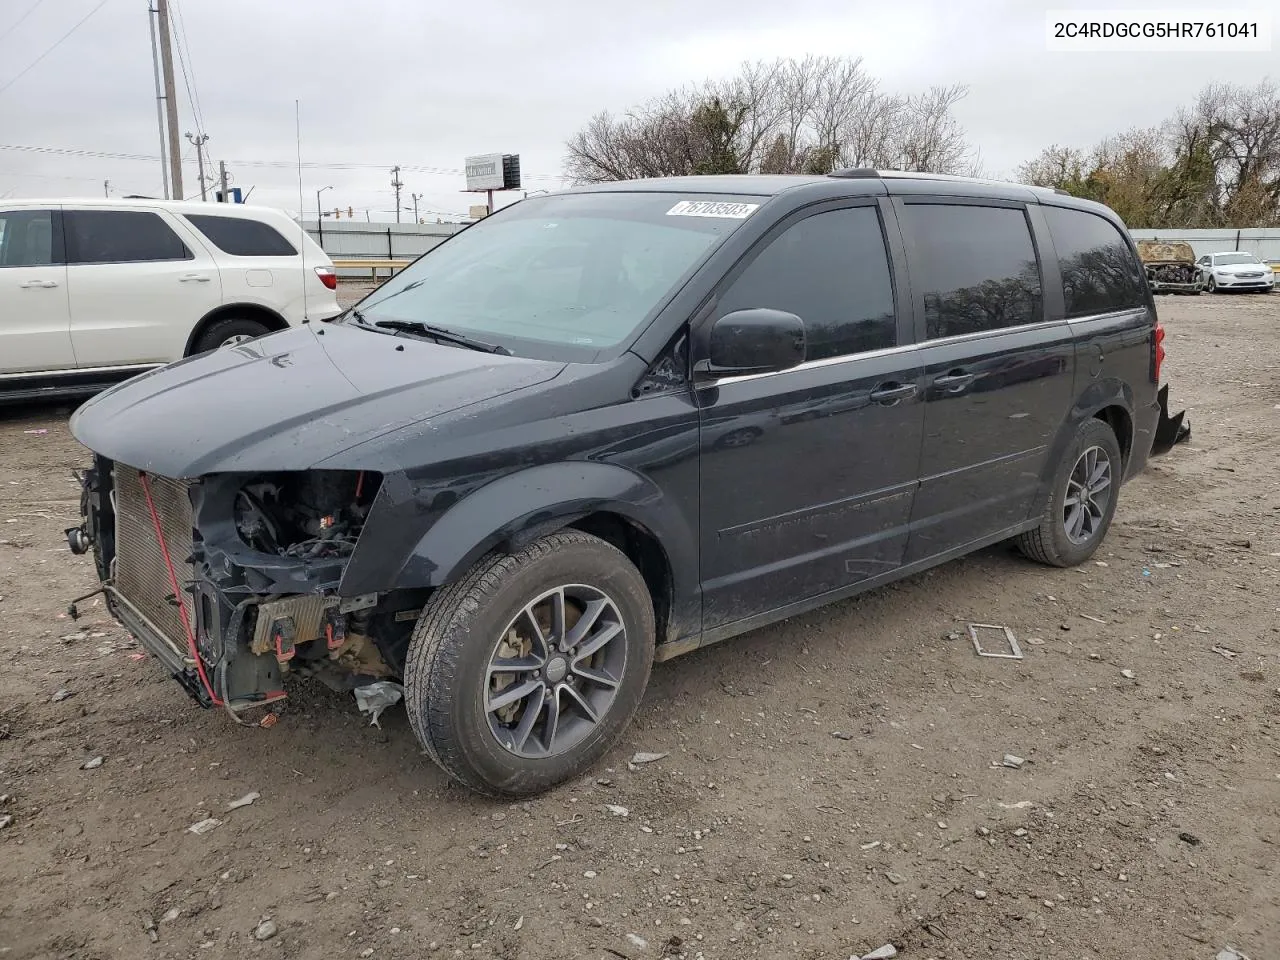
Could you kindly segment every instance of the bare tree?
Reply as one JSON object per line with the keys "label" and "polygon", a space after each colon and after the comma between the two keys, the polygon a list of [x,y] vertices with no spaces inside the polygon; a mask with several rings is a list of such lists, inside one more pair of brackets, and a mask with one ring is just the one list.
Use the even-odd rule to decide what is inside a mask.
{"label": "bare tree", "polygon": [[942,173],[959,173],[967,164],[970,152],[961,129],[953,113],[954,106],[967,95],[967,89],[959,84],[946,87],[935,86],[925,93],[908,99],[905,105],[903,129],[899,146],[902,158],[901,165],[906,170]]}
{"label": "bare tree", "polygon": [[1014,178],[1017,182],[1038,186],[1056,188],[1066,188],[1084,178],[1087,162],[1085,152],[1077,148],[1054,145],[1044,148],[1035,158],[1020,165],[1015,169]]}
{"label": "bare tree", "polygon": [[1169,228],[1270,226],[1280,222],[1280,88],[1266,80],[1251,88],[1217,83],[1206,86],[1191,104],[1180,109],[1158,127],[1132,130],[1106,139],[1088,151],[1054,145],[1017,170],[1018,180],[1058,188],[1109,204],[1132,226]]}
{"label": "bare tree", "polygon": [[939,87],[912,97],[883,92],[878,81],[866,73],[859,58],[810,56],[744,64],[736,76],[674,91],[641,105],[620,119],[600,113],[567,142],[566,173],[579,182],[731,170],[754,173],[826,173],[840,166],[898,167],[946,173],[964,172],[975,162],[952,108],[967,92],[961,86]]}

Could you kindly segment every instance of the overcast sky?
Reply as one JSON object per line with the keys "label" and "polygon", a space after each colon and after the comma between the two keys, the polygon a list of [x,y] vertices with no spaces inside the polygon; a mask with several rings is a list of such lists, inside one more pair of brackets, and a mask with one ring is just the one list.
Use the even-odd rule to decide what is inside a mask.
{"label": "overcast sky", "polygon": [[[466,155],[491,152],[521,153],[526,189],[558,187],[566,138],[601,108],[619,112],[670,87],[734,73],[741,60],[812,53],[857,56],[893,92],[910,93],[936,83],[964,83],[971,91],[957,112],[988,173],[1007,174],[1050,142],[1086,146],[1115,131],[1160,122],[1211,80],[1254,84],[1270,73],[1280,80],[1278,53],[1051,54],[1045,50],[1044,10],[1068,3],[916,0],[902,5],[844,0],[651,0],[641,3],[493,0],[448,4],[383,0],[174,0],[184,27],[189,70],[214,163],[226,159],[236,185],[255,188],[252,200],[298,210],[294,102],[301,100],[303,160],[329,164],[369,164],[372,168],[304,170],[304,208],[314,217],[317,189],[332,184],[322,203],[394,219],[390,166],[434,168],[439,172],[404,170],[402,203],[418,192],[422,214],[463,213],[482,198],[464,194],[460,168]],[[108,179],[113,194],[159,194],[162,188],[146,0],[0,0],[0,196],[100,196]],[[154,156],[154,161],[93,158],[14,151],[11,145]],[[1214,5],[1132,0],[1114,6],[1181,8],[1193,19],[1222,12]],[[194,151],[184,138],[186,196],[198,193]],[[181,124],[196,133],[197,122],[179,69]],[[12,82],[101,1],[102,5],[78,30]]]}

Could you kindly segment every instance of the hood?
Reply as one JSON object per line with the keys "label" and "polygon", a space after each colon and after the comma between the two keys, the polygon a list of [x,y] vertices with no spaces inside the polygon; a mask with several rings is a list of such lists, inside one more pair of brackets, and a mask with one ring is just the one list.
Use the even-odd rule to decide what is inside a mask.
{"label": "hood", "polygon": [[69,426],[76,439],[98,454],[159,475],[186,478],[213,472],[304,469],[374,437],[554,378],[565,368],[563,363],[500,356],[336,324],[299,327],[168,365],[121,383],[89,400],[74,413]]}
{"label": "hood", "polygon": [[1231,264],[1217,265],[1212,268],[1213,272],[1223,273],[1230,275],[1260,273],[1264,274],[1272,269],[1267,265],[1262,263],[1246,263],[1242,264]]}
{"label": "hood", "polygon": [[1184,241],[1172,241],[1140,240],[1137,244],[1140,259],[1145,263],[1194,263],[1196,258],[1192,246]]}

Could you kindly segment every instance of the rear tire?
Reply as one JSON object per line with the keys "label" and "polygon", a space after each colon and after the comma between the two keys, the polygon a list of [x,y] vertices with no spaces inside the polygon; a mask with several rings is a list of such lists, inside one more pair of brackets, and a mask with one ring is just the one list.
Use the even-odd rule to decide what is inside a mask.
{"label": "rear tire", "polygon": [[1113,429],[1101,420],[1090,419],[1081,423],[1056,470],[1043,508],[1040,526],[1016,538],[1017,546],[1024,555],[1043,564],[1060,567],[1076,566],[1090,558],[1104,539],[1115,512],[1123,468],[1122,456]]}
{"label": "rear tire", "polygon": [[229,317],[213,322],[198,338],[192,348],[192,354],[207,352],[225,346],[229,346],[259,337],[272,331],[267,325],[260,321],[242,317]]}
{"label": "rear tire", "polygon": [[642,575],[622,552],[599,538],[572,529],[542,538],[518,553],[486,557],[456,582],[438,590],[423,609],[411,639],[405,672],[406,706],[412,728],[430,756],[452,778],[479,793],[512,799],[534,795],[585,771],[611,747],[631,720],[642,698],[652,666],[655,637],[653,605]]}

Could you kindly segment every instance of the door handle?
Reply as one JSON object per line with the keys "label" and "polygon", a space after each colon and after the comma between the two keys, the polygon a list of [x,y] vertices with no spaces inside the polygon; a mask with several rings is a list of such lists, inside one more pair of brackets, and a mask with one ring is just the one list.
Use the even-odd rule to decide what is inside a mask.
{"label": "door handle", "polygon": [[949,393],[959,393],[976,379],[976,375],[959,369],[955,369],[933,380],[933,385],[940,388]]}
{"label": "door handle", "polygon": [[886,405],[892,405],[903,399],[913,396],[917,391],[916,384],[902,384],[894,382],[888,382],[879,386],[870,393],[870,401]]}
{"label": "door handle", "polygon": [[200,274],[187,274],[179,277],[179,282],[209,282],[211,278],[209,276]]}
{"label": "door handle", "polygon": [[50,280],[29,280],[20,284],[20,287],[25,289],[40,288],[54,288],[58,285],[56,281]]}

